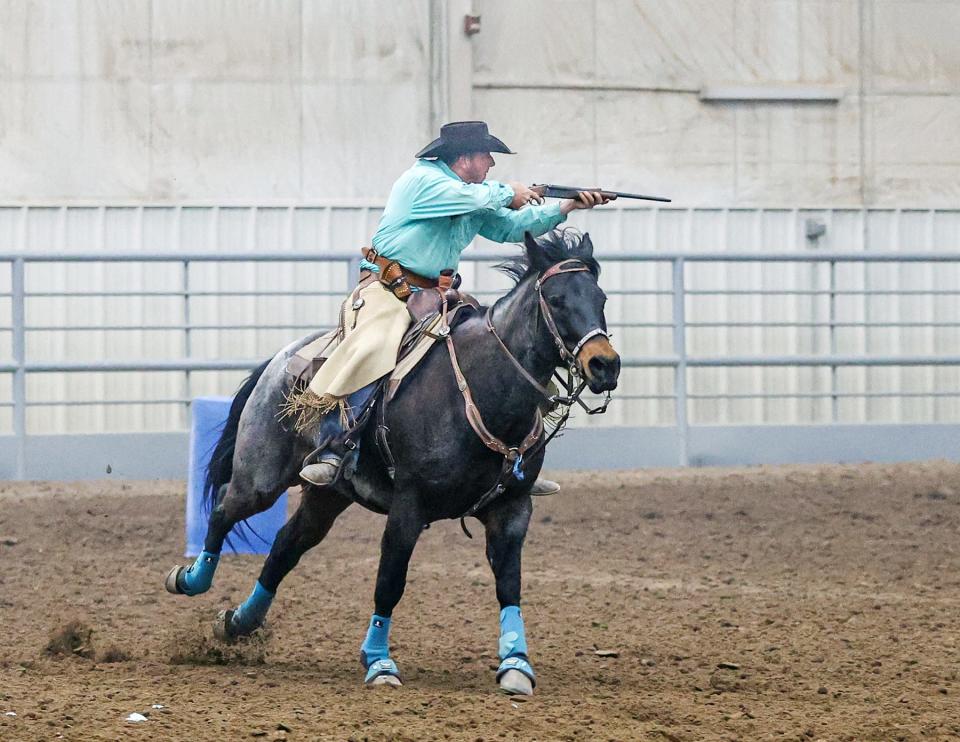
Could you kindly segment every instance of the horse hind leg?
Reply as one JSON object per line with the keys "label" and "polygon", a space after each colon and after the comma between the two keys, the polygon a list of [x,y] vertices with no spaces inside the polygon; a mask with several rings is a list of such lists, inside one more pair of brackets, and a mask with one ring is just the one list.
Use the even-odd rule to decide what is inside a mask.
{"label": "horse hind leg", "polygon": [[191,596],[202,594],[210,589],[218,564],[223,544],[227,536],[236,524],[270,508],[286,488],[282,484],[269,488],[261,488],[233,481],[220,488],[214,507],[209,517],[203,551],[197,557],[193,564],[187,567],[176,565],[169,571],[165,580],[165,587],[169,593]]}
{"label": "horse hind leg", "polygon": [[327,534],[338,516],[351,504],[351,500],[329,489],[320,490],[308,486],[303,489],[300,505],[294,514],[278,533],[252,592],[250,596],[237,608],[220,613],[215,624],[215,632],[219,639],[228,641],[240,636],[249,635],[262,625],[281,581],[296,565],[304,553],[318,544]]}
{"label": "horse hind leg", "polygon": [[269,508],[295,478],[298,462],[294,461],[296,437],[277,420],[276,413],[286,391],[287,378],[284,368],[288,354],[294,351],[292,345],[253,372],[241,386],[234,398],[221,435],[213,451],[206,472],[218,488],[216,500],[210,514],[203,552],[189,568],[176,567],[166,576],[165,585],[168,591],[179,594],[194,595],[207,591],[211,586],[224,540],[237,523]]}

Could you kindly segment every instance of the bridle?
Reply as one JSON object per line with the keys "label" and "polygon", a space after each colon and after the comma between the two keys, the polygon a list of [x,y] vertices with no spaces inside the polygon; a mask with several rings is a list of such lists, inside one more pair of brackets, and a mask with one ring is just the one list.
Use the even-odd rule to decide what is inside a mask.
{"label": "bridle", "polygon": [[566,396],[553,394],[533,378],[531,374],[522,366],[497,333],[492,321],[492,307],[487,309],[485,316],[485,323],[488,331],[493,335],[501,349],[527,382],[552,406],[560,405],[569,408],[574,404],[578,404],[590,415],[605,413],[612,397],[608,390],[601,406],[591,408],[580,398],[587,385],[584,371],[578,357],[579,352],[588,341],[599,336],[610,339],[609,333],[599,326],[590,330],[582,336],[572,349],[568,348],[560,334],[551,309],[543,293],[542,288],[546,281],[558,275],[581,272],[589,272],[588,266],[578,259],[570,259],[551,266],[538,277],[534,285],[537,294],[539,314],[537,318],[542,317],[552,338],[567,372],[567,378],[563,379],[559,373],[555,374],[557,381],[562,384],[566,392]]}
{"label": "bridle", "polygon": [[543,294],[542,288],[545,282],[559,275],[589,271],[588,266],[580,260],[570,259],[551,266],[536,279],[535,288],[538,298],[538,319],[542,316],[567,371],[566,381],[557,372],[555,376],[567,395],[554,394],[541,384],[522,366],[497,333],[492,321],[491,309],[486,310],[485,319],[486,326],[510,361],[523,377],[553,408],[564,407],[552,431],[544,437],[544,420],[538,405],[531,430],[518,446],[509,446],[490,432],[483,420],[458,361],[452,335],[447,326],[437,336],[445,338],[458,388],[463,396],[467,420],[477,435],[487,448],[502,455],[504,459],[497,482],[460,518],[463,531],[472,538],[464,522],[464,518],[475,514],[505,490],[510,476],[521,482],[524,478],[523,463],[525,456],[543,448],[562,430],[568,419],[573,405],[578,404],[590,415],[604,413],[612,398],[609,390],[602,405],[592,409],[580,398],[587,385],[582,367],[577,357],[579,352],[588,341],[597,336],[609,338],[609,334],[601,327],[594,328],[584,334],[571,350],[561,337],[551,310]]}

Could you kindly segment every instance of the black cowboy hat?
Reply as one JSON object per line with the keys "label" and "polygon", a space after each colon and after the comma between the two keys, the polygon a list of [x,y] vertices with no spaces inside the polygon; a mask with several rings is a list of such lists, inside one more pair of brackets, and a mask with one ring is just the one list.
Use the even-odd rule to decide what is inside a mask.
{"label": "black cowboy hat", "polygon": [[473,152],[496,152],[510,154],[515,154],[504,142],[490,134],[486,123],[482,121],[464,121],[448,123],[442,126],[440,132],[440,137],[434,140],[414,156],[418,158],[436,157],[446,152],[453,151],[466,153]]}

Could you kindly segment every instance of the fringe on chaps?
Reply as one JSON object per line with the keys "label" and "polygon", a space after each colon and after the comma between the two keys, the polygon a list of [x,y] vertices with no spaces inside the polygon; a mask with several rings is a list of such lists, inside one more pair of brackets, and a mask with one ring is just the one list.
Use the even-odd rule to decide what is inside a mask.
{"label": "fringe on chaps", "polygon": [[328,394],[318,395],[304,385],[298,385],[289,392],[280,408],[278,420],[293,419],[294,428],[297,433],[302,433],[316,430],[324,416],[338,409],[341,426],[346,429],[350,423],[350,414],[351,409],[347,401],[347,397],[339,397]]}

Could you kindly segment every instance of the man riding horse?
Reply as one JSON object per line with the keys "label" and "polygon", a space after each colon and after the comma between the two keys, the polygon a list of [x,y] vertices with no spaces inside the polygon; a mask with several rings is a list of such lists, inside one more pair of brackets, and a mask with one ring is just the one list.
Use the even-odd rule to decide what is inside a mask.
{"label": "man riding horse", "polygon": [[[537,237],[559,226],[572,210],[593,208],[610,200],[597,192],[582,191],[577,198],[546,204],[541,192],[517,182],[504,183],[485,179],[495,162],[491,152],[514,154],[503,141],[490,134],[486,122],[470,121],[444,124],[438,137],[416,154],[417,162],[394,183],[377,231],[361,265],[361,285],[342,305],[340,326],[326,344],[324,362],[307,386],[295,395],[288,409],[303,420],[322,420],[313,434],[317,447],[307,458],[300,478],[316,486],[326,486],[335,481],[343,456],[328,443],[340,436],[375,390],[377,381],[393,370],[402,340],[411,320],[404,301],[414,292],[431,288],[455,273],[461,253],[478,234],[498,243],[523,241],[525,232]],[[538,478],[530,494],[547,495],[559,492],[559,484]]]}
{"label": "man riding horse", "polygon": [[[360,654],[367,685],[401,685],[399,669],[390,654],[389,634],[394,610],[405,590],[408,565],[418,539],[429,524],[444,519],[474,517],[485,527],[487,560],[495,577],[500,626],[498,684],[506,692],[530,695],[535,683],[521,611],[521,551],[532,513],[531,488],[541,469],[547,443],[542,413],[545,406],[581,404],[584,387],[599,395],[617,387],[621,361],[609,341],[598,264],[589,235],[555,228],[573,210],[605,203],[609,194],[579,192],[578,198],[543,206],[543,194],[525,186],[483,180],[494,161],[489,153],[511,151],[480,122],[448,124],[395,185],[371,249],[366,250],[361,282],[342,307],[337,331],[315,334],[293,341],[253,371],[238,390],[206,471],[204,491],[210,512],[203,550],[191,566],[173,566],[164,585],[173,594],[195,596],[210,591],[225,539],[236,524],[269,507],[298,480],[304,487],[297,509],[276,536],[250,596],[235,608],[219,612],[214,632],[226,640],[249,635],[263,625],[280,584],[307,551],[322,541],[341,512],[355,503],[386,516],[371,617]],[[516,285],[488,307],[477,307],[453,290],[460,251],[478,234],[499,242],[523,239],[523,252],[500,266]],[[431,340],[418,358],[419,340],[398,365],[397,354],[413,314],[419,318],[410,334]],[[566,396],[547,387],[560,366],[569,372]],[[380,397],[370,395],[385,376],[390,381]],[[557,487],[541,481],[540,492]],[[437,320],[432,301],[441,303]],[[418,372],[403,376],[415,364]]]}

